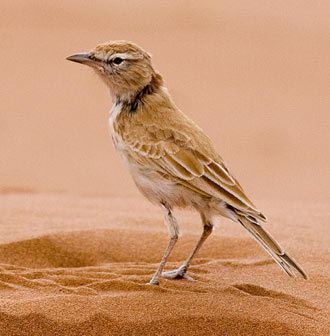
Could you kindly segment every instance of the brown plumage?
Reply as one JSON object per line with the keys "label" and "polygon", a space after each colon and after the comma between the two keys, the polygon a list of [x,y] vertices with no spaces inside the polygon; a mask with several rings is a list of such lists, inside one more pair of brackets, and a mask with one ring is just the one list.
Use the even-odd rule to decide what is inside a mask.
{"label": "brown plumage", "polygon": [[[171,278],[189,278],[186,273],[192,259],[212,230],[214,217],[221,215],[231,219],[245,227],[286,273],[292,276],[298,275],[306,279],[306,274],[282,249],[279,245],[262,227],[260,223],[266,221],[266,217],[259,211],[246,195],[238,182],[227,169],[222,159],[217,153],[211,141],[199,127],[176,107],[169,95],[161,77],[152,67],[150,55],[134,44],[124,41],[116,41],[100,45],[88,53],[78,54],[68,57],[69,60],[91,66],[100,76],[109,88],[114,103],[110,116],[110,128],[114,143],[127,165],[138,188],[146,198],[155,204],[162,206],[170,236],[170,241],[158,269],[150,281],[150,284],[158,284],[160,276]],[[174,271],[162,272],[167,260],[178,238],[178,226],[172,212],[174,207],[195,209],[200,213],[204,228],[203,233],[195,248],[181,267]]]}

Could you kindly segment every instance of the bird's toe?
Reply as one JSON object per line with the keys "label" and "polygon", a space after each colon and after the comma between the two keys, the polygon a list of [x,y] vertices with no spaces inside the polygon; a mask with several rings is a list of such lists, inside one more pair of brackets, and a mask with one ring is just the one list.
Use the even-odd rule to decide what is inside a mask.
{"label": "bird's toe", "polygon": [[184,265],[177,269],[164,272],[163,271],[161,275],[163,278],[170,279],[180,279],[193,280],[193,278],[187,274],[186,275],[187,269],[188,268]]}

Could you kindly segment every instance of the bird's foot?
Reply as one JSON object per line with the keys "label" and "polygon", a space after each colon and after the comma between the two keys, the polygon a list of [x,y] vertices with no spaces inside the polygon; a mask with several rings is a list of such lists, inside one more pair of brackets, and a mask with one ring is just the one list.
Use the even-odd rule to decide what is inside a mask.
{"label": "bird's foot", "polygon": [[159,284],[159,282],[157,278],[153,278],[146,284],[149,285],[158,286]]}
{"label": "bird's foot", "polygon": [[163,272],[162,271],[161,277],[168,279],[184,279],[192,281],[194,279],[187,274],[186,275],[187,270],[187,266],[186,265],[182,265],[177,269],[169,271]]}

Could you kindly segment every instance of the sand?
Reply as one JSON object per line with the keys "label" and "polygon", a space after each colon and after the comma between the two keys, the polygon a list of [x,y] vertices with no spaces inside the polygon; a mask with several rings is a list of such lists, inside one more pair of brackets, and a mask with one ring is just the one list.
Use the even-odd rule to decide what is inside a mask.
{"label": "sand", "polygon": [[[180,280],[176,281],[162,279],[160,287],[145,284],[153,274],[166,243],[166,231],[158,210],[139,199],[131,198],[93,198],[43,194],[8,193],[1,196],[0,294],[0,330],[6,335],[181,335],[327,335],[328,306],[326,300],[330,283],[328,244],[325,234],[329,219],[327,203],[322,203],[307,208],[300,202],[292,204],[293,211],[289,217],[280,205],[272,205],[273,216],[277,219],[271,230],[304,267],[309,275],[309,281],[291,279],[280,270],[244,231],[227,221],[219,225],[196,259],[189,273],[195,281]],[[182,235],[168,265],[168,269],[177,267],[193,246],[201,230],[198,216],[179,212]],[[306,213],[317,213],[317,224],[311,225],[310,219],[300,215]],[[295,217],[300,218],[293,227],[290,223]]]}
{"label": "sand", "polygon": [[[182,1],[86,1],[70,0],[63,2],[27,0],[1,3],[0,24],[1,48],[0,61],[0,335],[236,335],[329,335],[329,297],[330,271],[329,267],[330,175],[328,152],[330,143],[330,84],[329,3],[325,1]],[[304,268],[309,276],[307,281],[292,279],[282,272],[241,227],[222,219],[193,263],[189,273],[195,281],[172,281],[163,279],[159,288],[146,285],[157,266],[167,242],[167,235],[160,210],[150,205],[139,194],[114,149],[109,137],[107,120],[111,102],[106,88],[89,70],[66,61],[65,57],[110,39],[125,39],[134,41],[153,53],[155,65],[163,75],[178,106],[198,123],[210,136],[228,165],[255,203],[269,218],[268,229]],[[182,234],[166,269],[177,267],[185,259],[201,233],[201,224],[197,213],[177,212]]]}

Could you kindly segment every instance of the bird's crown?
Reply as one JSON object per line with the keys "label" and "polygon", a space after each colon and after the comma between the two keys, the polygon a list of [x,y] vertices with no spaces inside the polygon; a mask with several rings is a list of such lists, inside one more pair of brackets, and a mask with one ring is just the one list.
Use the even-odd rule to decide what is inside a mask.
{"label": "bird's crown", "polygon": [[149,54],[140,47],[135,44],[131,42],[123,41],[114,41],[110,42],[104,43],[98,45],[91,51],[91,55],[100,60],[105,62],[109,62],[113,61],[116,57],[121,58],[123,61],[128,60],[136,60],[143,59],[150,60],[151,58]]}

